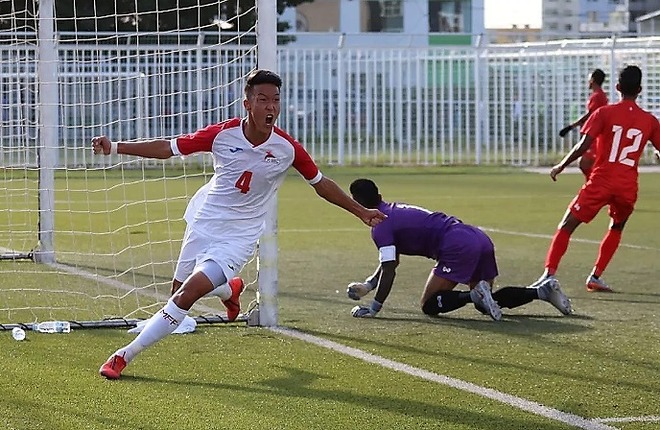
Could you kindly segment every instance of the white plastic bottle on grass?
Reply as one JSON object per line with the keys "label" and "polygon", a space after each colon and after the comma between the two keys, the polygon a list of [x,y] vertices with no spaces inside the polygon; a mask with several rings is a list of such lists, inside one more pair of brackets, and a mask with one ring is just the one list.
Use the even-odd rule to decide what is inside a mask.
{"label": "white plastic bottle on grass", "polygon": [[34,323],[32,329],[35,331],[43,333],[69,333],[71,330],[69,321],[46,321],[39,323]]}

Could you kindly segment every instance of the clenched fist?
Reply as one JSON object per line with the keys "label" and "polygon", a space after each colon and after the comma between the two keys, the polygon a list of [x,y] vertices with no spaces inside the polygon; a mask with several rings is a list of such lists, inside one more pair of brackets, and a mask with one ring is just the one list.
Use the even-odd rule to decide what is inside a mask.
{"label": "clenched fist", "polygon": [[112,144],[109,138],[104,135],[92,138],[92,145],[93,153],[97,155],[100,154],[106,155],[110,155],[111,153]]}

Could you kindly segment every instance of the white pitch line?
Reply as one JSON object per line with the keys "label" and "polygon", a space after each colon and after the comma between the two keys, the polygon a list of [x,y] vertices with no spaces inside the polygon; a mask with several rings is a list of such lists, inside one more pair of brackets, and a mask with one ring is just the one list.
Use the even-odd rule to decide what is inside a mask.
{"label": "white pitch line", "polygon": [[660,416],[641,416],[637,417],[632,417],[610,418],[597,418],[593,421],[602,422],[615,422],[619,423],[640,422],[660,422]]}
{"label": "white pitch line", "polygon": [[[552,239],[553,235],[520,232],[510,231],[493,228],[478,226],[483,230],[487,232],[491,232],[495,233],[527,237],[535,238]],[[645,250],[660,251],[660,248],[651,247],[639,245],[629,244],[625,244],[623,243],[618,246],[622,247],[634,249]],[[594,244],[600,244],[600,241],[585,239],[575,238],[571,237],[571,242]]]}
{"label": "white pitch line", "polygon": [[[478,226],[481,230],[488,232],[502,234],[525,237],[545,239],[551,240],[553,235],[511,231],[494,228]],[[303,229],[294,229],[280,229],[279,232],[284,233],[310,233],[333,232],[354,232],[365,231],[365,229],[349,228],[339,228],[321,229],[317,228]],[[620,243],[619,247],[624,248],[643,250],[660,251],[660,248],[631,244]],[[577,243],[600,244],[600,241],[571,237],[571,241]]]}
{"label": "white pitch line", "polygon": [[283,327],[271,327],[272,331],[310,343],[374,364],[390,369],[461,390],[494,400],[520,409],[526,412],[565,423],[581,429],[590,430],[619,430],[615,427],[609,426],[603,423],[560,411],[528,400],[475,384],[428,371],[381,357],[367,352],[295,330]]}

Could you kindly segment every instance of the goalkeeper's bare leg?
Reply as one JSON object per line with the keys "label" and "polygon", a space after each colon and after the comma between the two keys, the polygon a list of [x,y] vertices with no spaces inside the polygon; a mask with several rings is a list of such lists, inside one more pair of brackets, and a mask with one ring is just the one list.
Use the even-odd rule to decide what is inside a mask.
{"label": "goalkeeper's bare leg", "polygon": [[[195,302],[205,295],[217,290],[217,294],[223,301],[232,301],[240,308],[238,297],[242,291],[242,281],[231,286],[218,264],[210,260],[201,264],[186,280],[161,310],[151,317],[139,335],[132,342],[116,351],[100,369],[100,374],[109,379],[118,379],[126,365],[130,363],[141,351],[169,335],[179,326]],[[215,285],[220,285],[216,289]]]}

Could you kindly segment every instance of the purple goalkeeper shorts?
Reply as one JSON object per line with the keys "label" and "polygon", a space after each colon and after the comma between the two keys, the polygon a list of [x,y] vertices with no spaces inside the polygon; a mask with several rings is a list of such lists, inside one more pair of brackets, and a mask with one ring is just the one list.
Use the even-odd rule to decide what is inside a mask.
{"label": "purple goalkeeper shorts", "polygon": [[435,275],[458,283],[467,284],[484,280],[491,280],[497,276],[498,272],[493,243],[486,233],[474,226],[463,224],[453,225],[446,233],[441,244],[437,265],[432,269]]}

